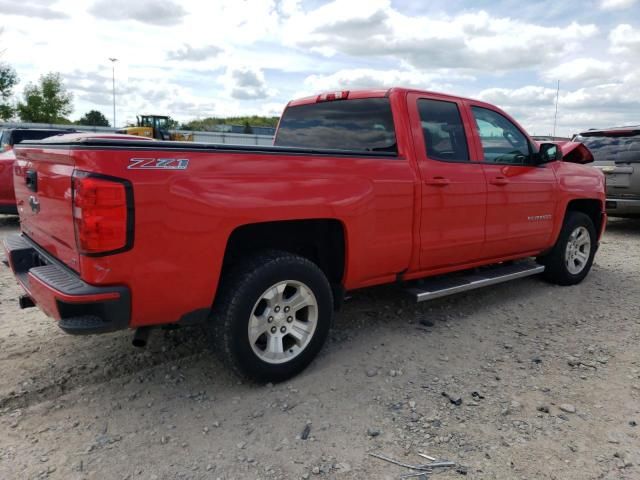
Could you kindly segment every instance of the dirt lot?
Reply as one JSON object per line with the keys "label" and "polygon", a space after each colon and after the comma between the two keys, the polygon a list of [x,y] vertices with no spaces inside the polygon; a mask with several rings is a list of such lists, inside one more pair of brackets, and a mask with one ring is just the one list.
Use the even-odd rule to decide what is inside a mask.
{"label": "dirt lot", "polygon": [[[640,221],[613,220],[592,271],[584,283],[575,287],[554,287],[532,278],[426,304],[415,304],[392,286],[355,293],[339,315],[329,344],[306,372],[286,384],[262,386],[241,384],[206,350],[199,328],[154,333],[146,351],[132,348],[130,332],[92,337],[68,337],[36,309],[20,311],[16,299],[20,292],[8,270],[0,265],[0,478],[121,479],[297,479],[301,478],[394,479],[406,470],[368,456],[368,452],[379,451],[406,462],[420,462],[417,451],[452,460],[461,465],[436,478],[537,479],[639,479],[640,471]],[[17,223],[9,217],[0,217],[0,237],[17,230]],[[309,437],[300,438],[308,424]]]}

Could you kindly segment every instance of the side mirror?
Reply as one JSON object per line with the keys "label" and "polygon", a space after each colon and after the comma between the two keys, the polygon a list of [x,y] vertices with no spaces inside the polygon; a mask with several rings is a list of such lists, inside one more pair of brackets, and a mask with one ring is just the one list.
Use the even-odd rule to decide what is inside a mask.
{"label": "side mirror", "polygon": [[563,157],[562,151],[559,146],[553,143],[541,143],[538,154],[538,163],[547,163],[555,161],[560,161]]}

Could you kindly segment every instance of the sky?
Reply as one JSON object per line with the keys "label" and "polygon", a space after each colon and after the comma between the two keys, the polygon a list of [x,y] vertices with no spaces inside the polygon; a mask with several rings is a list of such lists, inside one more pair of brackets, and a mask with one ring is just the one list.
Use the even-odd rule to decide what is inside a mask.
{"label": "sky", "polygon": [[531,134],[546,135],[553,133],[557,81],[560,81],[556,135],[569,135],[588,128],[640,124],[640,0],[523,1],[519,0],[432,0],[427,2],[404,0],[207,0],[0,0],[0,61],[12,64],[21,79],[14,96],[19,100],[24,86],[51,71],[60,72],[75,101],[71,119],[77,119],[93,108],[99,110],[112,120],[112,63],[108,58],[115,58],[117,126],[133,121],[139,113],[167,114],[179,120],[249,114],[279,115],[288,100],[325,91],[377,87],[405,86],[477,98],[498,105],[516,118]]}

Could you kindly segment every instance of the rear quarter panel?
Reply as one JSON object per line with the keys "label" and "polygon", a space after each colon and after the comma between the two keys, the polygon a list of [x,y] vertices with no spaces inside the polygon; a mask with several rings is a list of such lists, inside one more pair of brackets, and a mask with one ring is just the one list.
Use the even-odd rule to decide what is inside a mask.
{"label": "rear quarter panel", "polygon": [[[116,255],[95,258],[81,257],[81,273],[85,281],[95,284],[126,283],[132,290],[132,326],[149,325],[177,321],[183,314],[211,307],[217,288],[227,240],[234,229],[242,225],[268,221],[318,218],[339,220],[345,228],[346,250],[345,286],[349,289],[393,280],[396,273],[406,268],[412,253],[412,232],[415,174],[406,159],[337,157],[186,151],[135,152],[114,149],[110,150],[73,150],[76,168],[128,179],[134,184],[135,234],[133,250]],[[188,170],[180,171],[127,169],[134,157],[185,158],[189,160]]]}

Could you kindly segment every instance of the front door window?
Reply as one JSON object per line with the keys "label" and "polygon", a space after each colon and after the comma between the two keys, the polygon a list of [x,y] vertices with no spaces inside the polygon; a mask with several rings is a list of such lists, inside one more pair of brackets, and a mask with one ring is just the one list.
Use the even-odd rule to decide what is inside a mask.
{"label": "front door window", "polygon": [[502,115],[492,110],[473,106],[472,110],[482,145],[484,156],[484,162],[489,163],[515,165],[528,165],[532,164],[532,154],[529,142],[527,138],[512,122]]}

